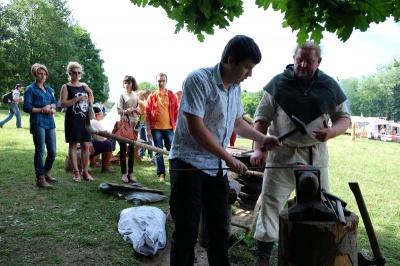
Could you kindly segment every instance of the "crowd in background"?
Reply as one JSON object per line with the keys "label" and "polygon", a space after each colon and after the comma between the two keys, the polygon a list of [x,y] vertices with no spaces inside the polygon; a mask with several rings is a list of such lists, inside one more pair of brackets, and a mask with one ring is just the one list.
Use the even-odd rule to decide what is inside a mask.
{"label": "crowd in background", "polygon": [[[137,182],[133,174],[134,158],[134,144],[118,141],[119,150],[117,155],[113,155],[117,145],[116,141],[105,138],[95,134],[90,134],[85,128],[86,117],[89,116],[91,127],[101,131],[106,131],[102,121],[106,111],[105,105],[94,104],[94,94],[87,84],[80,81],[83,74],[83,66],[77,62],[69,62],[66,71],[68,75],[68,80],[61,88],[59,101],[55,99],[54,89],[45,83],[49,73],[47,66],[37,63],[31,66],[31,73],[34,78],[33,83],[25,88],[25,94],[23,94],[24,87],[18,83],[12,93],[12,99],[8,102],[9,108],[9,114],[0,123],[0,129],[15,116],[17,128],[21,128],[21,116],[18,104],[22,103],[24,112],[30,113],[29,128],[35,145],[34,168],[38,188],[52,188],[49,182],[58,182],[50,173],[57,153],[54,115],[58,112],[65,112],[64,129],[65,141],[68,145],[68,154],[67,159],[72,168],[74,182],[93,181],[94,179],[89,173],[89,168],[100,167],[102,173],[113,173],[118,172],[110,166],[111,158],[118,155],[122,182]],[[157,89],[153,91],[147,89],[141,90],[133,76],[128,75],[124,77],[122,85],[123,89],[116,103],[116,109],[119,116],[118,119],[130,123],[135,134],[133,140],[138,140],[146,144],[169,150],[172,144],[173,134],[182,92],[174,93],[170,90],[166,89],[167,77],[166,73],[158,73],[156,77]],[[160,183],[165,181],[165,169],[163,155],[147,150],[148,163],[156,165],[156,173]],[[140,148],[137,153],[141,159],[145,158],[146,149]],[[47,150],[47,154],[43,164],[43,158]]]}

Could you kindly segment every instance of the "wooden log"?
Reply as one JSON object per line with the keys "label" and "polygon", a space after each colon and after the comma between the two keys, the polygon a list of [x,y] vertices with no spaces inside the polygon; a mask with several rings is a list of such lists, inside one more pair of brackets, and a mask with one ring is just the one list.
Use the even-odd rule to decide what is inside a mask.
{"label": "wooden log", "polygon": [[346,218],[346,225],[344,226],[337,222],[317,221],[290,221],[288,217],[288,212],[285,208],[280,214],[279,219],[279,242],[278,265],[288,265],[292,266],[296,265],[300,266],[304,265],[311,266],[315,265],[334,266],[358,265],[357,252],[357,244],[358,216],[353,213]]}
{"label": "wooden log", "polygon": [[[65,159],[65,171],[68,172],[73,172],[73,166],[71,161],[68,155],[67,155]],[[80,172],[82,171],[81,158],[80,154],[78,154],[77,158],[78,164],[78,168]]]}

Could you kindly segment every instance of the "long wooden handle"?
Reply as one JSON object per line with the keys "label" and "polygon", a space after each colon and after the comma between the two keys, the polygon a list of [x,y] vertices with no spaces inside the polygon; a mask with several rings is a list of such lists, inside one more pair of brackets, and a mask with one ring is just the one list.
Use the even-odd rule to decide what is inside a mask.
{"label": "long wooden handle", "polygon": [[162,149],[137,141],[130,139],[124,138],[120,136],[104,131],[101,131],[96,129],[91,126],[90,121],[90,120],[87,115],[85,123],[85,127],[89,134],[95,134],[106,138],[116,140],[120,142],[129,143],[139,147],[142,148],[166,155],[169,155],[169,151]]}
{"label": "long wooden handle", "polygon": [[[369,214],[364,201],[361,191],[357,182],[349,182],[349,186],[352,191],[354,195],[363,221],[365,226],[368,237],[374,257],[375,260],[379,260],[383,258],[382,254],[380,250],[376,236],[374,230]],[[379,265],[383,265],[385,264],[381,264]]]}

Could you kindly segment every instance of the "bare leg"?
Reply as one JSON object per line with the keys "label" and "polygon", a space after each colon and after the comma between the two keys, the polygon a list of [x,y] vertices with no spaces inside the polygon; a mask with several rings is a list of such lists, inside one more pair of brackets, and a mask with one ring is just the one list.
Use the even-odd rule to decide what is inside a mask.
{"label": "bare leg", "polygon": [[71,143],[73,142],[69,143],[69,148],[68,153],[69,151],[69,157],[72,164],[74,170],[72,171],[76,172],[80,172],[78,167],[77,156],[77,143]]}
{"label": "bare leg", "polygon": [[89,146],[90,142],[84,142],[82,143],[81,144],[82,149],[81,153],[81,157],[82,169],[83,172],[87,172],[88,171],[89,155],[90,157]]}

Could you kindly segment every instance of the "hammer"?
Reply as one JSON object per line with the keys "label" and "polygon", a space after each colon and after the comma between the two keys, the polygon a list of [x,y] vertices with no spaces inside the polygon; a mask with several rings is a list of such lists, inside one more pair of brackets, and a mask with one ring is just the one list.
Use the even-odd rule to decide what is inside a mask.
{"label": "hammer", "polygon": [[[296,127],[287,132],[279,136],[278,139],[280,142],[284,140],[290,136],[297,132],[299,132],[303,135],[306,135],[308,132],[305,123],[303,122],[295,116],[293,114],[291,118]],[[260,149],[263,153],[264,152],[267,150],[265,146],[261,146]]]}

